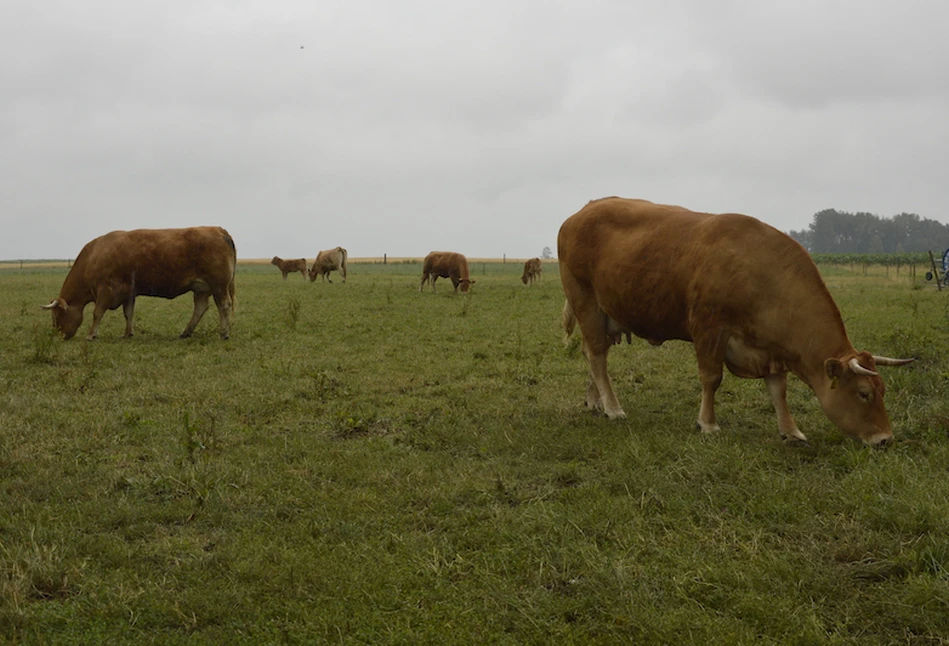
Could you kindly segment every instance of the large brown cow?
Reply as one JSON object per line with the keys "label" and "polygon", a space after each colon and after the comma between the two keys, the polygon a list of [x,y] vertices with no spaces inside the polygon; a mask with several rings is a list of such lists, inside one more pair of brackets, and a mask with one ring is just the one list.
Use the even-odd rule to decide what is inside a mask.
{"label": "large brown cow", "polygon": [[723,376],[723,364],[738,377],[764,379],[776,410],[779,432],[784,437],[807,441],[793,420],[786,401],[787,372],[793,372],[813,390],[827,416],[846,434],[872,445],[887,443],[893,435],[883,401],[884,385],[875,368],[881,365],[901,365],[912,360],[882,358],[853,349],[838,309],[807,252],[789,236],[753,218],[738,214],[704,215],[678,207],[613,197],[592,201],[564,222],[558,234],[559,265],[566,298],[563,321],[568,336],[578,322],[591,376],[585,403],[612,418],[625,417],[607,375],[607,353],[611,345],[634,334],[656,345],[675,339],[694,342],[703,393],[697,424],[705,432],[718,430],[713,399]]}
{"label": "large brown cow", "polygon": [[213,295],[220,317],[220,337],[228,338],[235,293],[236,249],[231,236],[221,227],[194,227],[196,228],[113,231],[91,241],[84,246],[64,281],[59,297],[43,307],[52,311],[54,325],[67,340],[73,337],[82,323],[84,308],[90,301],[95,303],[92,323],[87,339],[95,339],[104,312],[122,307],[126,320],[125,337],[133,336],[133,315],[136,296],[155,296],[171,299],[189,291],[194,292],[194,309],[191,319],[180,336],[184,338],[190,336],[209,306],[209,298]]}
{"label": "large brown cow", "polygon": [[525,285],[532,282],[536,279],[540,279],[542,274],[543,266],[541,260],[538,258],[533,258],[525,262],[524,269],[522,277],[522,281]]}
{"label": "large brown cow", "polygon": [[423,273],[419,288],[420,293],[426,281],[430,279],[433,292],[436,292],[435,283],[438,277],[451,278],[456,294],[460,286],[463,293],[468,291],[470,285],[474,284],[475,280],[470,280],[467,260],[464,255],[453,252],[436,252],[432,251],[426,256],[423,263]]}
{"label": "large brown cow", "polygon": [[270,263],[274,265],[282,272],[283,279],[286,280],[289,273],[300,272],[305,281],[307,277],[307,265],[306,260],[302,258],[291,260],[285,260],[279,257],[275,256]]}
{"label": "large brown cow", "polygon": [[331,284],[330,271],[339,271],[342,276],[343,282],[346,282],[347,270],[347,250],[339,246],[332,249],[320,251],[309,271],[310,282],[314,282],[318,274],[324,281],[328,280]]}

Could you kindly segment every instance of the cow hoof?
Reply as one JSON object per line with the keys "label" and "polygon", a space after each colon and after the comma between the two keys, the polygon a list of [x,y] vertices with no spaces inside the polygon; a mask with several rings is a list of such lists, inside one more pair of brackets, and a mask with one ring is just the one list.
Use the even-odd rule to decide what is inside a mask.
{"label": "cow hoof", "polygon": [[809,446],[809,443],[805,435],[799,431],[795,433],[781,434],[782,439],[792,444],[799,444]]}
{"label": "cow hoof", "polygon": [[626,419],[626,413],[621,409],[613,412],[606,412],[607,417],[612,420],[621,420]]}
{"label": "cow hoof", "polygon": [[720,431],[720,426],[716,423],[710,424],[703,422],[700,420],[696,420],[696,426],[702,433],[707,434],[712,433],[716,433]]}

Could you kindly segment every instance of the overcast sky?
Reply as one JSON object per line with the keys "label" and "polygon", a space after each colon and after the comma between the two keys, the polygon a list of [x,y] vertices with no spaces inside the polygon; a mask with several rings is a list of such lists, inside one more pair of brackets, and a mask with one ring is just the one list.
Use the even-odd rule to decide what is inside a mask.
{"label": "overcast sky", "polygon": [[560,223],[591,199],[609,195],[644,198],[704,211],[747,213],[785,230],[806,228],[815,212],[827,207],[890,216],[905,211],[949,223],[949,3],[942,1],[572,0],[250,0],[246,1],[4,0],[0,5],[0,259],[73,258],[87,241],[110,230],[218,224],[232,232],[241,258],[313,257],[318,250],[342,244],[352,256],[421,256],[433,249],[459,251],[473,257],[529,257],[553,248]]}

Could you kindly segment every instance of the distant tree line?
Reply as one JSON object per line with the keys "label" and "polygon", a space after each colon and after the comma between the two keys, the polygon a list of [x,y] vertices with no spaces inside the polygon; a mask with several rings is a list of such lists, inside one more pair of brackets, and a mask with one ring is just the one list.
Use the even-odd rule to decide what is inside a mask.
{"label": "distant tree line", "polygon": [[949,247],[949,225],[910,213],[902,213],[891,218],[882,218],[874,214],[865,212],[851,213],[830,209],[826,209],[815,214],[807,230],[790,231],[789,235],[800,243],[812,254],[841,253],[891,253],[940,251]]}

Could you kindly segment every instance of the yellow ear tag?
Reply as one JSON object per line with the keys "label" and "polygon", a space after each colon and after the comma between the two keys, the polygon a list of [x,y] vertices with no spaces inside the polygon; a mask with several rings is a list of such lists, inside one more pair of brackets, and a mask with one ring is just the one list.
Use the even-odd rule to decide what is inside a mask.
{"label": "yellow ear tag", "polygon": [[834,376],[832,379],[831,385],[831,389],[835,389],[837,387],[838,383],[838,377]]}

